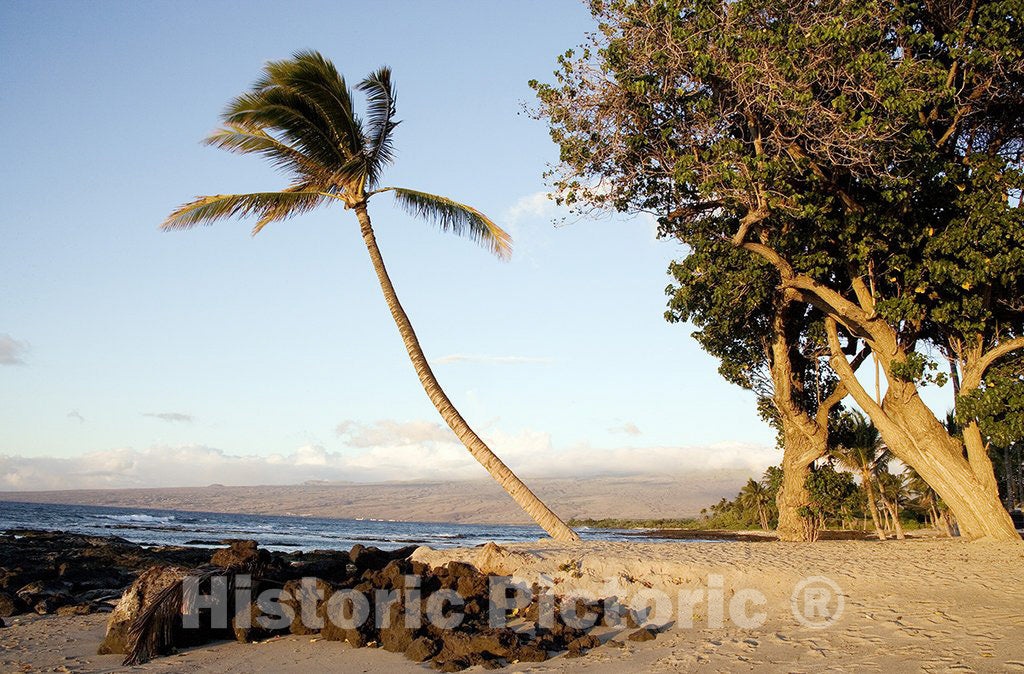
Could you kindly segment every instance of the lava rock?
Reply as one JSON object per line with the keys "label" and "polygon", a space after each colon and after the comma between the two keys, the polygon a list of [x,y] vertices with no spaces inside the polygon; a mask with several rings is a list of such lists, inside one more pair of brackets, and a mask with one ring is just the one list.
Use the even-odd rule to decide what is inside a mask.
{"label": "lava rock", "polygon": [[24,603],[16,595],[6,592],[0,591],[0,617],[9,617],[24,612],[25,608]]}
{"label": "lava rock", "polygon": [[632,641],[642,642],[646,641],[655,640],[657,632],[649,628],[641,628],[629,634],[627,638]]}
{"label": "lava rock", "polygon": [[60,616],[79,615],[86,615],[108,610],[110,607],[96,603],[87,602],[83,603],[67,604],[56,609],[56,614]]}
{"label": "lava rock", "polygon": [[292,634],[303,635],[317,634],[321,631],[314,623],[307,624],[303,617],[302,612],[303,599],[314,606],[314,616],[323,621],[326,615],[325,605],[334,591],[333,585],[322,579],[313,577],[309,589],[304,585],[302,580],[291,580],[286,582],[283,589],[291,598],[281,602],[292,608],[294,616],[289,630]]}
{"label": "lava rock", "polygon": [[405,657],[414,662],[424,662],[432,658],[441,648],[440,642],[428,636],[424,636],[413,640],[405,651]]}
{"label": "lava rock", "polygon": [[547,651],[533,644],[526,644],[519,647],[513,654],[513,659],[523,662],[542,662],[548,660],[548,655]]}
{"label": "lava rock", "polygon": [[267,565],[270,560],[270,555],[267,550],[258,548],[257,540],[243,540],[229,539],[225,541],[230,546],[225,549],[218,549],[211,558],[210,563],[227,570],[240,571],[252,571]]}
{"label": "lava rock", "polygon": [[589,650],[597,647],[601,645],[600,641],[596,636],[590,635],[585,635],[575,639],[567,644],[567,657],[577,657],[584,654]]}

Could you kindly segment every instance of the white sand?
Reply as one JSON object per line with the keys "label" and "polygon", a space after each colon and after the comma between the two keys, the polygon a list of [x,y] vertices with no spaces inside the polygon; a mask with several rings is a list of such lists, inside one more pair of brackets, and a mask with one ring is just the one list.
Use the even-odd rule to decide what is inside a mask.
{"label": "white sand", "polygon": [[[698,603],[694,628],[671,628],[649,643],[622,642],[624,633],[580,659],[556,658],[545,663],[512,665],[507,671],[559,672],[686,671],[967,671],[1024,671],[1024,544],[966,543],[948,540],[919,540],[902,542],[736,543],[592,543],[572,548],[549,542],[517,545],[481,561],[479,550],[417,551],[417,557],[439,563],[454,557],[525,576],[544,571],[559,580],[558,588],[599,588],[607,575],[617,576],[625,590],[654,589],[672,591],[706,587],[709,574],[723,575],[726,607],[733,593],[746,587],[764,593],[766,620],[762,626],[747,630],[726,619],[723,628],[708,628],[707,606]],[[290,636],[256,644],[217,643],[147,664],[140,670],[163,672],[354,672],[429,671],[397,655],[370,649],[354,650],[343,644]],[[0,632],[0,671],[118,671],[119,656],[93,656],[103,632],[104,616],[23,618]],[[833,579],[844,591],[845,609],[837,624],[817,631],[801,625],[791,612],[790,599],[795,583],[805,576],[821,574]]]}

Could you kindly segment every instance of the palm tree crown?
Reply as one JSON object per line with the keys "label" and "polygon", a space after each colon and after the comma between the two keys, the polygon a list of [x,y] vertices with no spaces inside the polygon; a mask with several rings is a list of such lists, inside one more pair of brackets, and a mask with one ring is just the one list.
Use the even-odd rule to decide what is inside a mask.
{"label": "palm tree crown", "polygon": [[830,449],[830,454],[845,468],[858,472],[865,468],[872,473],[890,457],[877,428],[862,414],[855,410],[849,410],[843,417],[836,433],[836,445]]}
{"label": "palm tree crown", "polygon": [[470,237],[504,259],[511,253],[511,237],[478,210],[445,197],[400,187],[378,187],[382,171],[394,158],[392,135],[399,122],[395,120],[396,100],[390,69],[384,66],[361,81],[356,88],[366,95],[368,106],[366,123],[353,111],[352,93],[332,63],[315,51],[296,52],[293,59],[266,63],[264,75],[254,83],[250,91],[232,100],[222,115],[224,126],[207,137],[205,143],[235,153],[260,155],[292,177],[291,185],[282,191],[202,196],[176,209],[163,224],[164,229],[179,229],[236,216],[257,216],[254,235],[266,225],[312,210],[331,199],[341,200],[350,209],[379,193],[391,191],[400,205],[413,215],[432,220],[443,230]]}
{"label": "palm tree crown", "polygon": [[472,429],[447,397],[432,371],[384,265],[367,210],[367,199],[379,193],[392,192],[400,205],[413,215],[431,220],[443,230],[471,238],[502,258],[511,253],[511,237],[476,209],[448,198],[401,187],[379,187],[381,172],[394,158],[392,134],[397,125],[394,89],[389,68],[380,68],[356,86],[366,96],[368,108],[365,124],[353,111],[351,91],[332,63],[315,51],[297,52],[291,60],[269,62],[250,91],[232,100],[222,115],[224,126],[205,139],[208,144],[233,152],[261,156],[291,176],[291,184],[281,191],[199,197],[173,211],[163,224],[164,229],[181,229],[234,216],[256,216],[255,235],[266,225],[305,212],[335,199],[356,212],[362,235],[386,301],[421,384],[443,419],[473,456],[541,527],[558,540],[575,541],[580,539],[517,478]]}

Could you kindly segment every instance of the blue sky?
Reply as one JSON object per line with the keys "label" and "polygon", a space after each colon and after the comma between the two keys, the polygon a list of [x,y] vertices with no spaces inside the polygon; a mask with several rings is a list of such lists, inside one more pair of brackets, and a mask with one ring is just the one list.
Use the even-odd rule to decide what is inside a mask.
{"label": "blue sky", "polygon": [[188,232],[163,233],[156,227],[171,209],[195,195],[273,189],[285,180],[253,157],[239,157],[199,145],[227,101],[256,79],[263,63],[307,47],[321,50],[354,82],[383,63],[393,67],[399,98],[398,159],[383,182],[450,195],[487,212],[515,235],[516,255],[507,263],[393,209],[386,195],[370,204],[383,255],[428,356],[454,402],[513,467],[529,474],[761,466],[776,459],[773,434],[756,416],[751,395],[725,383],[689,335],[690,328],[663,321],[667,263],[681,252],[676,244],[655,240],[649,217],[551,224],[559,214],[544,198],[544,166],[558,157],[543,124],[523,114],[530,78],[549,79],[556,57],[594,27],[583,5],[572,2],[467,2],[293,3],[104,2],[90,3],[8,2],[0,5],[0,66],[6,90],[0,100],[3,145],[0,274],[0,485],[0,489],[328,479],[387,479],[481,474],[447,433],[419,386],[381,296],[353,215],[334,207],[269,227],[253,239],[248,222],[232,221]]}

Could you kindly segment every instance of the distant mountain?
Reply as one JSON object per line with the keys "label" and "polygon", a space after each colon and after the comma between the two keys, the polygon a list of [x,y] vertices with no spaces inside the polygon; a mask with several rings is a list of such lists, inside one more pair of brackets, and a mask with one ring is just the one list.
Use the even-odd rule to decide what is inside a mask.
{"label": "distant mountain", "polygon": [[[518,507],[493,481],[478,480],[472,481],[424,481],[373,483],[308,483],[286,486],[222,486],[130,489],[0,492],[0,501],[97,505],[234,513],[273,514],[298,514],[350,518],[358,517],[412,521],[440,521],[489,524],[509,524],[530,522]],[[682,475],[526,479],[527,484],[558,514],[566,519],[575,517],[648,519],[691,516],[723,497],[731,498],[750,476],[746,470],[701,471]]]}

